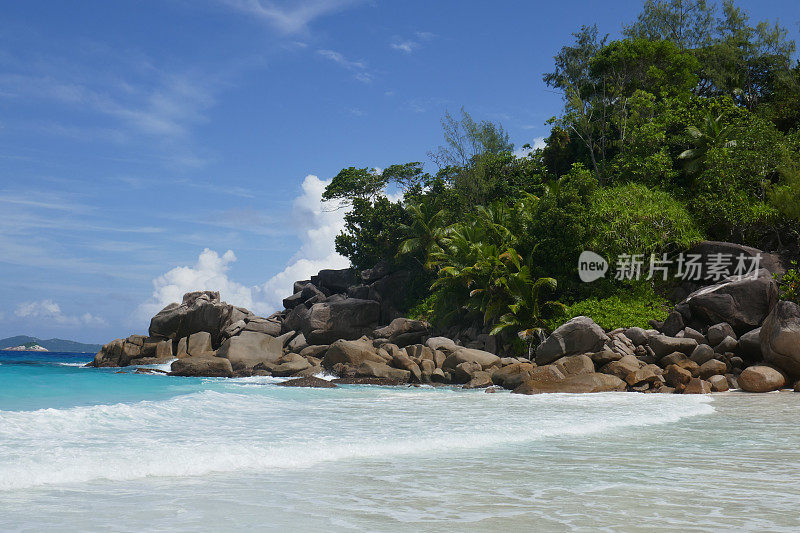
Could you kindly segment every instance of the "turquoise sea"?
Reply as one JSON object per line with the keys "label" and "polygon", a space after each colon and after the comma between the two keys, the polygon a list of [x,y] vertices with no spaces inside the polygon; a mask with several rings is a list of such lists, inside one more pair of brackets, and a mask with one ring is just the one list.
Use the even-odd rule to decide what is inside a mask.
{"label": "turquoise sea", "polygon": [[757,396],[736,392],[707,396],[620,393],[526,396],[449,388],[348,386],[328,390],[278,387],[275,378],[210,379],[182,378],[82,367],[91,354],[0,352],[0,531],[553,531],[710,531],[715,530],[794,531],[800,529],[800,394],[785,392]]}

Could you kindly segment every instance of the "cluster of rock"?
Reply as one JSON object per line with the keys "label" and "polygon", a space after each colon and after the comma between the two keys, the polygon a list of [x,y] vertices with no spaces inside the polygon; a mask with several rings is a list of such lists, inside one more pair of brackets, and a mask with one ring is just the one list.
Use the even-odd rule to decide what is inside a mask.
{"label": "cluster of rock", "polygon": [[[323,385],[312,377],[326,372],[347,383],[426,383],[460,385],[466,388],[506,388],[518,393],[619,391],[703,393],[738,388],[759,393],[784,388],[800,377],[800,307],[790,302],[778,301],[777,287],[769,269],[760,270],[755,278],[728,278],[716,284],[690,291],[663,323],[652,322],[653,329],[629,328],[606,332],[588,317],[577,317],[558,328],[537,347],[534,360],[509,356],[508,347],[476,328],[452,331],[456,340],[434,332],[428,323],[397,316],[409,273],[391,271],[383,264],[357,275],[352,269],[320,271],[316,277],[294,283],[294,294],[283,301],[285,309],[266,318],[221,301],[217,292],[199,291],[186,294],[181,303],[170,304],[152,318],[148,336],[134,335],[105,344],[90,366],[127,366],[171,362],[172,375],[225,377],[263,375],[300,378],[294,385]],[[725,243],[711,243],[714,250]]]}

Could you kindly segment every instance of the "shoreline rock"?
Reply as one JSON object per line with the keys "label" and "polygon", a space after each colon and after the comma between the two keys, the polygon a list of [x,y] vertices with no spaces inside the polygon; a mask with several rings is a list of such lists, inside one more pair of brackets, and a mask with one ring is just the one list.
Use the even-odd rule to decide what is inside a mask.
{"label": "shoreline rock", "polygon": [[606,332],[589,317],[576,317],[561,325],[534,348],[535,360],[515,356],[508,343],[476,326],[438,332],[427,322],[400,317],[395,308],[408,273],[392,272],[384,263],[358,275],[351,269],[321,271],[314,277],[294,283],[294,294],[284,299],[285,309],[266,318],[221,301],[216,291],[194,291],[158,312],[151,321],[148,335],[134,335],[106,343],[88,366],[109,367],[162,363],[173,360],[170,375],[229,377],[264,375],[294,378],[295,386],[314,382],[323,370],[338,377],[329,383],[386,385],[429,384],[491,389],[498,387],[519,393],[619,391],[673,393],[717,393],[739,386],[744,390],[778,390],[800,378],[800,306],[778,300],[774,281],[762,270],[756,279],[731,280],[695,289],[654,329],[626,328]]}

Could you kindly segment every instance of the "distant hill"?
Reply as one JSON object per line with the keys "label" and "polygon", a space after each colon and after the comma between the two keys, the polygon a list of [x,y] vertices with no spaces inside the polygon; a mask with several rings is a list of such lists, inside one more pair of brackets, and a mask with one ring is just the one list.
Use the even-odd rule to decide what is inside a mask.
{"label": "distant hill", "polygon": [[62,339],[49,339],[45,340],[27,336],[16,336],[3,339],[0,339],[0,350],[13,347],[29,344],[37,344],[52,352],[97,353],[102,346],[98,344],[88,344]]}

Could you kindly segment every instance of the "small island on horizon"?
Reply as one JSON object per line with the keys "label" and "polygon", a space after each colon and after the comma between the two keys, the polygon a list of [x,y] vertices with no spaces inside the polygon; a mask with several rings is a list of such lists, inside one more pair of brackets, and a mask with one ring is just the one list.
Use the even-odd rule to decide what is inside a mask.
{"label": "small island on horizon", "polygon": [[96,353],[103,346],[99,344],[82,343],[70,340],[56,338],[46,339],[23,335],[20,335],[11,337],[0,339],[0,351],[33,351],[52,352],[75,353]]}

